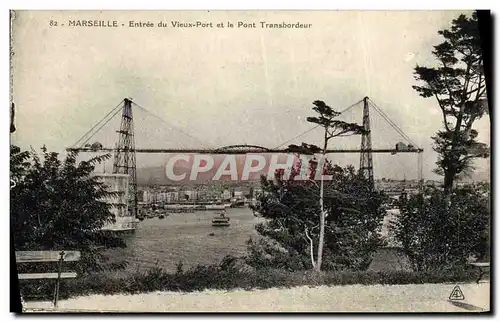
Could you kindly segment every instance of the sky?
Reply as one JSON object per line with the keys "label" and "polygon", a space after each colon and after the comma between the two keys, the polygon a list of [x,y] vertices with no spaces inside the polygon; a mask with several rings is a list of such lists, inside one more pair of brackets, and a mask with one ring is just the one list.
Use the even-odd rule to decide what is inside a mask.
{"label": "sky", "polygon": [[[273,148],[286,144],[306,142],[321,145],[322,132],[318,129],[294,140],[290,140],[313,127],[305,119],[312,114],[312,101],[322,100],[339,112],[368,95],[423,151],[423,173],[426,180],[439,178],[432,173],[438,155],[432,149],[432,137],[442,126],[441,112],[433,98],[423,99],[414,89],[413,67],[433,64],[432,47],[442,41],[437,31],[449,27],[452,19],[465,12],[449,11],[213,11],[65,11],[17,11],[13,24],[12,96],[16,105],[16,131],[11,141],[25,149],[47,146],[49,150],[62,153],[127,96],[146,110],[134,106],[135,141],[138,148],[211,148],[239,144],[250,144]],[[395,155],[374,155],[374,177],[417,178],[417,154]],[[372,108],[371,113],[373,148],[391,148],[402,139]],[[98,141],[111,148],[117,140],[119,118],[115,117],[88,142]],[[75,20],[117,21],[119,28],[77,27],[68,25]],[[163,165],[169,155],[137,155],[138,167]],[[260,28],[260,22],[312,24],[310,28],[294,29],[276,29]],[[330,148],[360,148],[361,137],[332,140]],[[489,144],[490,128],[488,117],[474,123],[481,141]],[[336,154],[332,156],[334,163],[359,165],[359,154]],[[212,23],[212,28],[173,28],[171,21]],[[362,123],[362,108],[360,104],[341,117],[349,121]],[[155,27],[129,27],[129,21],[151,22]],[[482,160],[475,163],[479,171],[488,171],[489,160]],[[238,21],[249,24],[256,23],[256,28],[237,28]],[[159,21],[165,22],[168,27],[156,27]],[[224,23],[224,28],[216,28],[217,23]],[[49,26],[51,20],[59,26]]]}

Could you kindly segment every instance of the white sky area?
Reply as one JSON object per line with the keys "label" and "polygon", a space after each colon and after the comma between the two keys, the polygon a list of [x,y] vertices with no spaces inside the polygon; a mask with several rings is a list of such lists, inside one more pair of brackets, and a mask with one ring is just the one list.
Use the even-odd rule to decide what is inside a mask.
{"label": "white sky area", "polygon": [[[32,11],[17,13],[13,25],[13,96],[16,107],[16,133],[12,135],[12,143],[25,149],[38,148],[45,144],[49,150],[60,152],[71,146],[125,97],[131,97],[133,101],[167,122],[163,122],[134,107],[134,118],[137,148],[216,148],[229,145],[248,144],[274,148],[313,127],[305,118],[314,115],[311,109],[313,100],[322,100],[339,111],[368,95],[423,151],[423,172],[425,180],[439,178],[432,173],[438,155],[432,150],[432,136],[443,126],[441,112],[435,100],[422,98],[411,86],[417,84],[413,75],[415,65],[433,65],[432,48],[443,40],[436,31],[449,27],[453,18],[464,12],[450,11],[329,11],[261,12],[225,11],[205,12],[198,11],[142,12],[96,11],[78,12]],[[417,178],[417,154],[380,155],[373,156],[375,178]],[[393,148],[396,143],[404,140],[372,109],[372,148]],[[119,118],[115,118],[88,143],[98,141],[112,148],[118,137]],[[68,27],[69,20],[118,20],[119,28]],[[309,29],[261,29],[260,21],[312,24]],[[164,165],[168,155],[137,155],[138,167]],[[357,136],[345,139],[332,140],[329,148],[359,149],[361,138]],[[169,21],[193,22],[197,21],[212,22],[215,28],[172,28]],[[338,164],[359,166],[359,154],[335,154],[330,157]],[[489,144],[490,128],[489,118],[485,117],[475,123],[481,141]],[[286,144],[305,142],[321,146],[322,131],[318,129]],[[169,23],[167,28],[128,28],[129,20]],[[362,105],[343,116],[347,120],[362,123]],[[478,172],[489,171],[489,159],[476,162]],[[237,21],[257,24],[257,28],[249,29],[237,28]],[[235,28],[216,28],[217,22],[235,23]],[[59,21],[59,27],[49,27],[49,20]]]}

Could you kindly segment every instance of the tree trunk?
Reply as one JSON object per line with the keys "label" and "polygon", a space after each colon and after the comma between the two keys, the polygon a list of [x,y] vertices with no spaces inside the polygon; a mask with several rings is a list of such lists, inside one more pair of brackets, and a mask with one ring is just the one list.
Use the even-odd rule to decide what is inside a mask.
{"label": "tree trunk", "polygon": [[454,174],[449,170],[445,170],[444,175],[444,191],[446,196],[448,196],[450,194],[453,187],[453,180]]}
{"label": "tree trunk", "polygon": [[324,199],[324,184],[323,173],[324,167],[326,163],[326,152],[328,143],[328,139],[327,137],[328,133],[325,127],[324,142],[322,156],[323,160],[322,167],[319,169],[320,173],[320,232],[318,244],[317,259],[317,263],[315,269],[317,272],[321,271],[322,259],[324,243],[325,223]]}
{"label": "tree trunk", "polygon": [[310,255],[311,263],[314,270],[316,268],[316,264],[314,258],[314,247],[312,238],[309,236],[308,231],[306,226],[305,229],[305,234],[309,241],[310,247]]}
{"label": "tree trunk", "polygon": [[446,159],[447,166],[444,170],[444,197],[447,202],[447,206],[451,205],[451,193],[453,189],[455,179],[457,175],[457,165],[459,162],[459,157],[454,150],[457,149],[457,144],[453,142],[452,151],[446,156],[447,160]]}
{"label": "tree trunk", "polygon": [[[458,147],[458,141],[462,124],[464,112],[465,112],[465,103],[468,98],[464,97],[460,106],[460,109],[455,126],[453,130],[453,135],[451,143],[451,153],[450,162],[447,169],[445,169],[444,186],[445,199],[446,199],[449,206],[450,202],[450,196],[453,186],[454,179],[456,174],[456,171],[452,164],[457,161],[455,155],[457,153],[456,150]],[[467,72],[468,72],[470,68],[468,65]],[[465,86],[465,91],[467,90],[467,86]]]}
{"label": "tree trunk", "polygon": [[322,260],[323,250],[324,240],[325,222],[324,201],[323,197],[324,193],[323,169],[321,169],[320,186],[320,231],[318,245],[317,264],[315,268],[317,272],[321,271]]}

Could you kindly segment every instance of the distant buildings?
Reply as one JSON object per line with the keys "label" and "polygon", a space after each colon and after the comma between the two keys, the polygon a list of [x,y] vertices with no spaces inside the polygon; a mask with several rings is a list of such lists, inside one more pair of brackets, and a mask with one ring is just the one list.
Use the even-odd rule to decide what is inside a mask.
{"label": "distant buildings", "polygon": [[179,199],[179,192],[173,191],[166,191],[144,190],[139,190],[138,195],[138,200],[146,204],[163,203],[168,203],[177,202]]}
{"label": "distant buildings", "polygon": [[199,195],[198,191],[194,190],[185,190],[187,191],[183,191],[183,196],[185,200],[194,201],[198,200]]}
{"label": "distant buildings", "polygon": [[255,198],[260,188],[256,188],[248,186],[239,186],[233,187],[221,185],[219,186],[215,186],[208,184],[203,185],[201,184],[194,186],[147,186],[139,187],[138,194],[138,200],[141,205],[162,204],[185,202],[209,202],[242,200]]}
{"label": "distant buildings", "polygon": [[382,180],[375,180],[375,189],[384,191],[387,195],[392,196],[398,196],[404,192],[408,194],[416,194],[419,190],[420,184],[418,180],[397,180],[387,179],[383,178]]}
{"label": "distant buildings", "polygon": [[[250,201],[258,196],[262,191],[260,182],[250,184],[246,183],[237,185],[232,185],[221,183],[210,183],[187,186],[180,185],[150,186],[145,186],[139,187],[138,196],[138,200],[142,205],[161,204],[169,204],[183,202],[221,202],[246,200]],[[399,180],[383,178],[375,180],[375,189],[382,190],[389,196],[398,199],[402,193],[406,193],[408,196],[419,192],[421,182],[416,179],[404,180]],[[438,187],[442,187],[444,181],[440,180],[426,180],[422,183],[424,188],[431,186]],[[470,183],[463,183],[457,182],[457,186],[470,185]]]}

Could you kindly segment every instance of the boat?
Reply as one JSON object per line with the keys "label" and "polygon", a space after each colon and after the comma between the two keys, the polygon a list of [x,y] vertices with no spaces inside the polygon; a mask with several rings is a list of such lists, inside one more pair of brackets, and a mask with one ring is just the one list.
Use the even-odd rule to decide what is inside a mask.
{"label": "boat", "polygon": [[213,218],[212,221],[212,226],[219,227],[225,227],[230,226],[230,218],[225,216],[224,212],[223,214],[222,212],[220,215]]}
{"label": "boat", "polygon": [[166,217],[162,214],[161,214],[157,217],[160,219],[164,219]]}
{"label": "boat", "polygon": [[212,221],[212,226],[217,227],[225,227],[230,226],[229,219],[230,218],[214,218]]}

